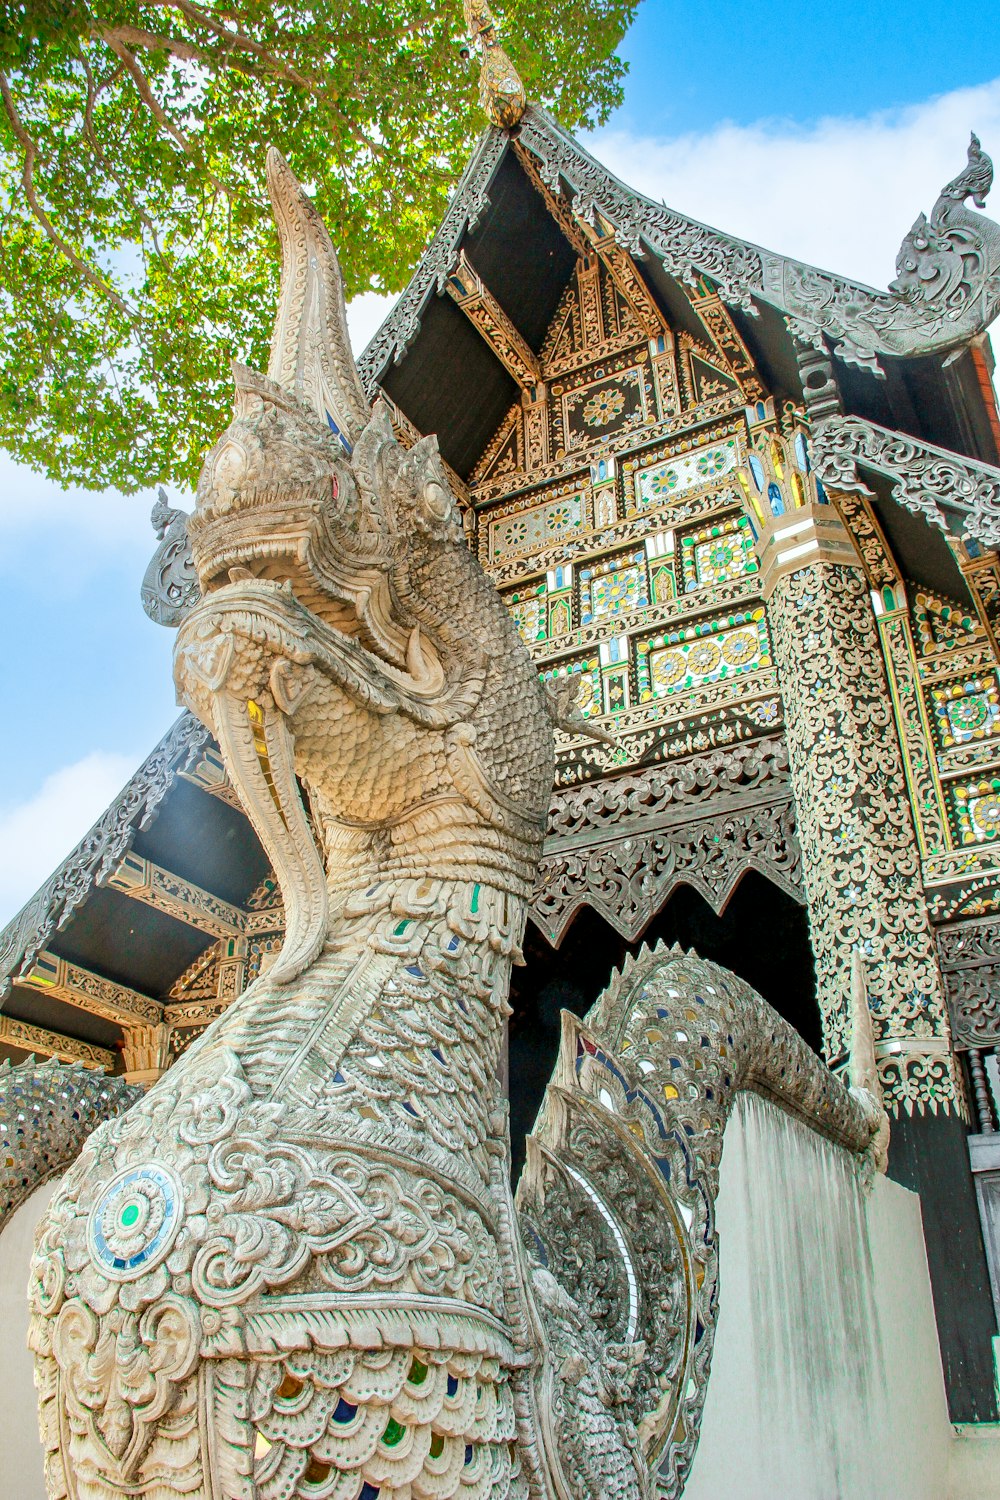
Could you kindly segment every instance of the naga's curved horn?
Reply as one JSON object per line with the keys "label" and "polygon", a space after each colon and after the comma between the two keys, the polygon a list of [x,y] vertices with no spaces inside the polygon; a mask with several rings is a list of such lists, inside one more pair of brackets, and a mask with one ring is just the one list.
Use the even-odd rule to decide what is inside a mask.
{"label": "naga's curved horn", "polygon": [[282,251],[282,267],[280,300],[272,339],[268,376],[315,410],[351,451],[372,414],[352,352],[348,333],[342,277],[336,253],[322,219],[279,152],[270,147],[267,157],[267,180]]}

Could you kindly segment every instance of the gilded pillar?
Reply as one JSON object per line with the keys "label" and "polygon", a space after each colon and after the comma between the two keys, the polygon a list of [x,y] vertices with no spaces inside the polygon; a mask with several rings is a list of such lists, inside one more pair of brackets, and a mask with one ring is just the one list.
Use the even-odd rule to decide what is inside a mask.
{"label": "gilded pillar", "polygon": [[920,853],[904,763],[869,589],[852,542],[833,508],[813,483],[796,489],[783,483],[780,515],[758,509],[762,579],[785,710],[789,754],[827,1059],[833,1066],[844,1059],[849,1041],[851,954],[858,947],[862,951],[882,1086],[891,1113],[958,1110],[961,1094],[951,1052],[946,1004],[922,887]]}

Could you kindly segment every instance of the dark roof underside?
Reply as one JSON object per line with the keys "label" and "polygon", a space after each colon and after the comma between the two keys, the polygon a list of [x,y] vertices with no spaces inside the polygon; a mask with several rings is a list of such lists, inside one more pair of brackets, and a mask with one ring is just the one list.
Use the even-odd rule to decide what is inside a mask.
{"label": "dark roof underside", "polygon": [[[442,454],[463,479],[469,475],[518,393],[518,387],[481,336],[446,293],[432,297],[422,315],[420,329],[399,365],[388,368],[381,385],[421,432],[438,434]],[[575,268],[575,256],[538,193],[523,172],[512,151],[505,152],[489,189],[489,201],[475,230],[465,234],[461,244],[474,268],[532,350],[537,353]]]}

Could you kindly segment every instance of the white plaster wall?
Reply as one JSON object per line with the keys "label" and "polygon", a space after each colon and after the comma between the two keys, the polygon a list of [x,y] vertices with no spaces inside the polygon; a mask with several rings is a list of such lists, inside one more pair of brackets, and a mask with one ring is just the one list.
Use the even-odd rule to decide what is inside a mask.
{"label": "white plaster wall", "polygon": [[[859,1206],[861,1239],[852,1289],[830,1255],[815,1250],[836,1216],[837,1170],[810,1168],[809,1179],[787,1169],[787,1157],[801,1148],[795,1134],[804,1130],[758,1100],[739,1104],[726,1132],[717,1219],[720,1236],[720,1299],[716,1346],[699,1444],[684,1500],[793,1500],[1000,1500],[1000,1435],[994,1429],[957,1437],[948,1420],[917,1195],[882,1177]],[[813,1137],[810,1150],[834,1159],[836,1150]],[[767,1308],[783,1310],[768,1323],[760,1314]]]}
{"label": "white plaster wall", "polygon": [[26,1342],[28,1327],[27,1282],[35,1228],[57,1187],[58,1178],[40,1188],[12,1214],[0,1235],[0,1346],[3,1352],[3,1399],[0,1403],[0,1497],[4,1500],[46,1500],[32,1361]]}

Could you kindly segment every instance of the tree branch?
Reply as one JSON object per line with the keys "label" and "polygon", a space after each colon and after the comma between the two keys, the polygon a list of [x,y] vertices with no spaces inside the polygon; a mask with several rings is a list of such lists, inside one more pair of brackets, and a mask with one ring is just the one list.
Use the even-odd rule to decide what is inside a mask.
{"label": "tree branch", "polygon": [[231,46],[237,46],[257,57],[272,71],[301,87],[311,90],[318,87],[317,81],[308,79],[288,64],[275,57],[270,51],[238,28],[232,29],[223,25],[215,18],[188,0],[150,0],[151,4],[161,9],[178,10],[192,22],[203,26]]}
{"label": "tree branch", "polygon": [[[107,44],[121,60],[132,78],[140,96],[160,125],[177,143],[185,154],[197,162],[200,154],[184,132],[176,126],[154,94],[134,55],[123,42],[107,38]],[[225,194],[225,186],[208,170],[207,176],[214,189]]]}
{"label": "tree branch", "polygon": [[150,32],[138,27],[125,25],[105,28],[96,28],[93,34],[106,42],[113,47],[116,41],[130,48],[141,48],[145,50],[164,50],[185,61],[201,61],[203,57],[202,51],[195,46],[182,40]]}
{"label": "tree branch", "polygon": [[36,144],[22,123],[13,99],[6,74],[0,70],[0,99],[14,135],[24,149],[24,164],[22,172],[22,184],[28,204],[34,217],[50,241],[70,263],[130,321],[134,321],[134,313],[115,289],[86,262],[58,232],[38,198],[34,183],[34,165],[39,151]]}
{"label": "tree branch", "polygon": [[142,225],[150,235],[155,253],[163,257],[155,225],[145,212],[123,178],[110,163],[98,139],[93,120],[93,111],[97,96],[101,89],[113,80],[114,73],[98,87],[88,60],[84,54],[82,60],[87,80],[87,97],[84,113],[84,133],[98,162],[131,204]]}
{"label": "tree branch", "polygon": [[[384,147],[369,138],[339,105],[320,81],[306,77],[241,30],[228,28],[189,0],[148,0],[156,8],[179,11],[195,25],[202,25],[219,37],[227,50],[238,48],[258,59],[264,72],[284,78],[308,92],[321,95],[338,116],[345,128],[359,146],[376,156],[385,155]],[[169,50],[184,60],[196,61],[205,65],[214,60],[211,52],[192,44],[125,26],[105,29],[97,33],[129,67],[126,52],[137,69],[138,63],[130,49],[132,45]],[[190,156],[190,148],[171,125],[161,107],[157,117]],[[419,21],[393,32],[393,37],[422,29],[430,21]],[[261,72],[230,56],[230,64],[260,79]],[[156,114],[157,104],[147,83],[144,101]]]}

